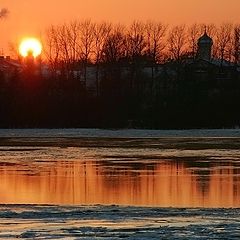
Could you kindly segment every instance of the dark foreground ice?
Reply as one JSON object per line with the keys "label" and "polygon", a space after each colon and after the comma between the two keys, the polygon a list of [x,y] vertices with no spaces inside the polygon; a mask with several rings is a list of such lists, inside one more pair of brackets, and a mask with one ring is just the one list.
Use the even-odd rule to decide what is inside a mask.
{"label": "dark foreground ice", "polygon": [[110,206],[104,206],[100,205],[92,206],[69,206],[31,205],[0,205],[0,238],[3,239],[97,239],[187,239],[240,239],[240,218],[239,220],[240,209],[227,209],[165,208],[127,207],[123,207],[114,205]]}

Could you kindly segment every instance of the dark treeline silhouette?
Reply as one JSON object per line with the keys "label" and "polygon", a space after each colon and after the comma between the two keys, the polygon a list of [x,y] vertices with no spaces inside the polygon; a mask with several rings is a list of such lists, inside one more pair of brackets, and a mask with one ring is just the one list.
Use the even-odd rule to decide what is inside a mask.
{"label": "dark treeline silhouette", "polygon": [[[227,23],[216,26],[212,24],[194,24],[190,26],[180,25],[170,27],[165,24],[151,21],[145,22],[135,21],[128,26],[104,22],[100,23],[95,23],[90,20],[83,20],[57,26],[51,26],[46,32],[44,43],[44,52],[45,60],[35,59],[30,56],[22,60],[21,69],[14,70],[7,76],[0,67],[0,112],[1,116],[0,127],[91,127],[114,128],[130,127],[143,128],[203,128],[235,127],[240,125],[240,76],[239,72],[240,34],[240,26]],[[210,35],[213,42],[210,59],[201,59],[199,47],[204,46]]]}
{"label": "dark treeline silhouette", "polygon": [[84,64],[90,63],[94,64],[118,62],[123,60],[131,62],[139,58],[144,58],[150,63],[163,63],[170,60],[179,60],[185,57],[190,56],[194,57],[197,52],[197,46],[198,40],[205,30],[213,40],[214,44],[212,53],[214,58],[223,59],[230,61],[238,61],[239,47],[239,24],[224,23],[219,26],[212,24],[194,24],[190,26],[183,25],[169,26],[160,22],[149,21],[145,22],[135,21],[131,24],[127,26],[118,24],[114,25],[108,22],[94,23],[88,20],[82,21],[74,21],[70,23],[57,26],[52,26],[47,30],[44,49],[46,57],[50,64],[53,70],[58,68],[59,63],[64,63],[65,70],[71,71],[75,64],[80,62]]}

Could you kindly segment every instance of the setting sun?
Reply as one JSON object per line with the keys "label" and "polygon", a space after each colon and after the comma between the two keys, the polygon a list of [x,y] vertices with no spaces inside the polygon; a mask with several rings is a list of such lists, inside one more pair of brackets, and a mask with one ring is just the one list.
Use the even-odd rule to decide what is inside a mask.
{"label": "setting sun", "polygon": [[19,51],[22,56],[25,57],[30,53],[28,52],[32,52],[32,55],[35,57],[39,56],[41,54],[42,50],[42,45],[40,41],[38,39],[34,38],[25,38],[27,39],[23,39],[19,47]]}

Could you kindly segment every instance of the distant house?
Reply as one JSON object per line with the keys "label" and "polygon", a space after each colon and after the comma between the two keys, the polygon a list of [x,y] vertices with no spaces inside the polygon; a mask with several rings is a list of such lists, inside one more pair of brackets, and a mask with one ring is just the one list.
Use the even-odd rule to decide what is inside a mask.
{"label": "distant house", "polygon": [[170,83],[171,81],[176,83],[176,85],[179,84],[179,81],[182,81],[194,84],[201,83],[207,83],[208,87],[219,88],[223,88],[228,85],[231,85],[233,81],[239,80],[240,72],[240,68],[234,63],[229,61],[218,59],[212,57],[212,52],[213,40],[205,32],[198,40],[198,50],[196,56],[193,58],[186,58],[181,62],[180,66],[174,61],[164,64],[165,74],[161,77],[166,80]]}
{"label": "distant house", "polygon": [[0,56],[0,85],[9,83],[9,81],[15,77],[22,69],[22,65],[19,61],[11,59],[9,56],[3,57],[5,56]]}
{"label": "distant house", "polygon": [[237,81],[239,73],[238,69],[235,63],[225,60],[212,58],[212,50],[213,40],[208,36],[206,31],[203,36],[199,38],[198,43],[198,50],[196,58],[193,61],[186,65],[186,71],[187,77],[193,80],[204,81],[210,81],[216,87],[225,87],[233,81]]}

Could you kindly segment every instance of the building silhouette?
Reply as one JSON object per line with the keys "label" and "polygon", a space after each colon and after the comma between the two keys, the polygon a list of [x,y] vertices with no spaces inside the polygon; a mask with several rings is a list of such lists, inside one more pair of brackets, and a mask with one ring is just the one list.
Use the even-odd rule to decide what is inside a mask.
{"label": "building silhouette", "polygon": [[213,40],[208,36],[206,30],[204,34],[204,35],[199,38],[198,41],[198,47],[197,58],[200,59],[207,60],[211,60],[212,56],[212,52]]}

